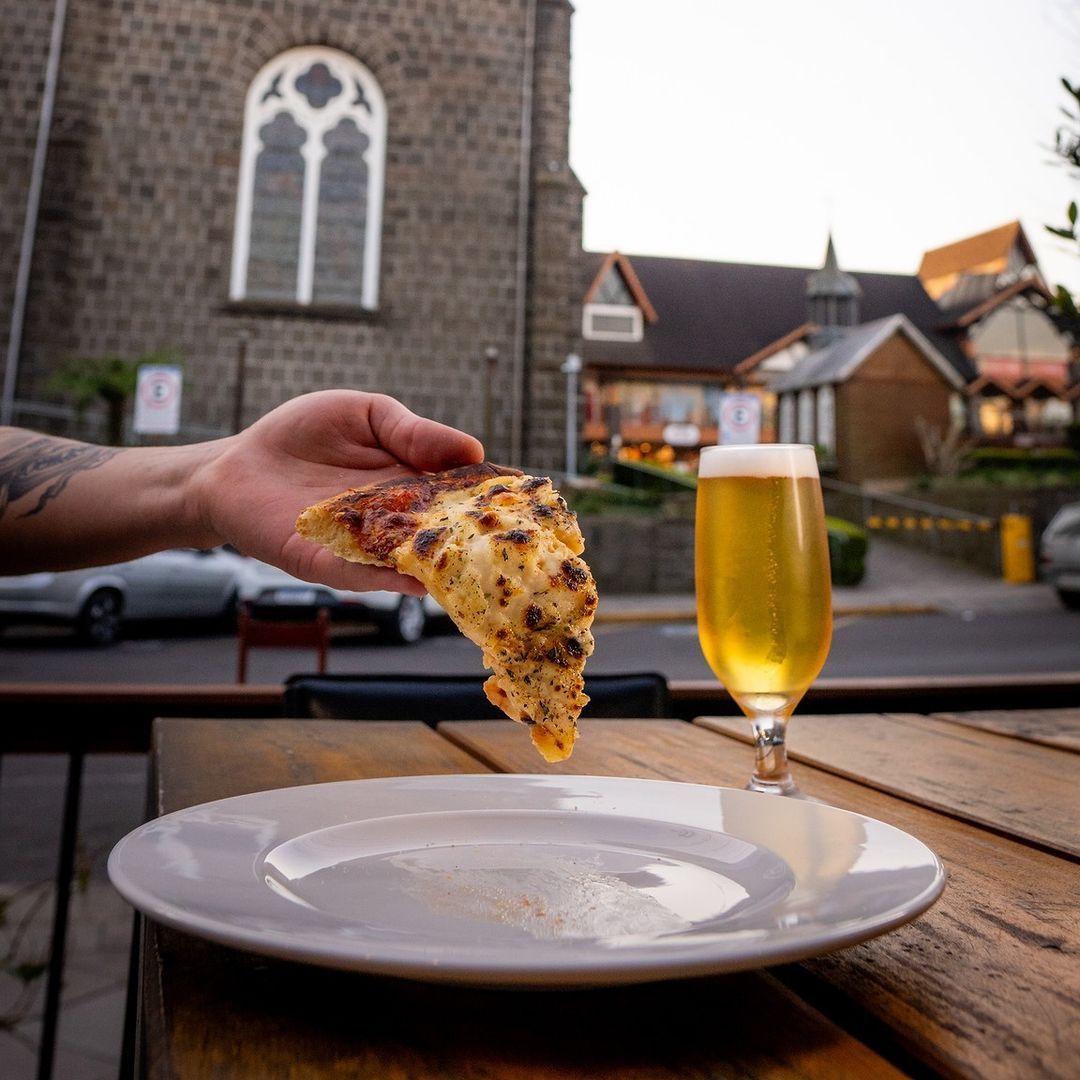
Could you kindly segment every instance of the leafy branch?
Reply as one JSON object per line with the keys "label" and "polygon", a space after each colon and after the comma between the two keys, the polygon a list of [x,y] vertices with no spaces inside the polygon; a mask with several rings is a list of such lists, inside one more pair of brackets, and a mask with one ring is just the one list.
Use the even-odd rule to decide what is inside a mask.
{"label": "leafy branch", "polygon": [[[1062,77],[1061,83],[1069,99],[1069,104],[1060,108],[1064,121],[1056,128],[1053,150],[1060,163],[1070,170],[1074,177],[1080,178],[1080,81],[1071,84],[1068,78]],[[1080,344],[1080,311],[1075,298],[1065,286],[1058,284],[1049,311],[1061,327]],[[1066,208],[1066,225],[1045,225],[1046,230],[1053,235],[1077,245],[1080,254],[1080,235],[1077,230],[1080,217],[1077,200],[1073,200]]]}

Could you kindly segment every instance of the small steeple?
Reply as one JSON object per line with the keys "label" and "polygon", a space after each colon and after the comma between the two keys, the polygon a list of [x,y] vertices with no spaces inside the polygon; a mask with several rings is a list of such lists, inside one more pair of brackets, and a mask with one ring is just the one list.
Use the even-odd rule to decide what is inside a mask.
{"label": "small steeple", "polygon": [[859,303],[862,293],[861,288],[853,275],[840,270],[830,231],[823,268],[808,274],[806,288],[808,319],[822,327],[851,326],[859,323]]}

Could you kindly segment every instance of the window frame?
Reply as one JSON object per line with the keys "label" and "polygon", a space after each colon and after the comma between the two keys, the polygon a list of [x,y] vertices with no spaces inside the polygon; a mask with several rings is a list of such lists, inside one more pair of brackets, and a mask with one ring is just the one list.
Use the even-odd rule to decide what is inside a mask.
{"label": "window frame", "polygon": [[[358,306],[370,312],[378,309],[382,213],[387,131],[385,100],[381,88],[369,69],[350,53],[326,46],[297,46],[278,54],[264,65],[250,83],[245,100],[229,294],[232,303],[287,305],[316,309],[323,305],[313,297],[321,167],[327,153],[323,137],[345,118],[353,119],[369,141],[364,157],[367,168],[367,200]],[[296,294],[290,302],[247,293],[256,160],[262,148],[259,130],[283,109],[304,129],[308,137],[300,151],[304,164],[300,235],[296,269]],[[316,62],[323,62],[336,77],[356,81],[371,111],[351,102],[351,90],[316,110],[294,86],[295,78]],[[275,99],[271,100],[276,78],[286,85],[277,87]]]}
{"label": "window frame", "polygon": [[[582,333],[585,340],[635,342],[643,340],[643,315],[641,309],[635,305],[590,303],[583,305]],[[616,331],[595,331],[592,326],[592,319],[594,315],[631,317],[632,327],[630,331],[625,333]]]}

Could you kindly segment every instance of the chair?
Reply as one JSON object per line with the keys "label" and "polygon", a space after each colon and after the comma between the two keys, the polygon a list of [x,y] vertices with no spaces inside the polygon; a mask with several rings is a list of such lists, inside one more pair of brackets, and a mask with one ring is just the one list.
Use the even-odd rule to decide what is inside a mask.
{"label": "chair", "polygon": [[[432,726],[446,720],[502,718],[504,714],[488,701],[482,689],[486,676],[378,675],[299,675],[292,676],[285,683],[284,708],[287,717],[356,720],[420,720]],[[634,673],[622,675],[597,675],[586,678],[585,692],[592,698],[583,712],[583,718],[664,718],[672,715],[666,677],[655,673]]]}
{"label": "chair", "polygon": [[249,603],[244,603],[238,613],[238,654],[237,683],[246,682],[249,649],[258,646],[283,647],[307,647],[317,649],[317,669],[321,676],[326,670],[330,620],[328,609],[321,607],[312,612],[309,619],[271,619],[258,617]]}

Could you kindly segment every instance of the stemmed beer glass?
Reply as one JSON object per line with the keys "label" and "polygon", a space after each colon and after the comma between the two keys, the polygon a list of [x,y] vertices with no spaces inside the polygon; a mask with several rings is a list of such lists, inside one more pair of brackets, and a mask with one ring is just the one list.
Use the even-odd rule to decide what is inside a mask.
{"label": "stemmed beer glass", "polygon": [[813,446],[788,444],[710,446],[701,451],[698,476],[695,553],[698,630],[701,646],[709,665],[753,725],[756,764],[748,789],[784,795],[799,795],[788,768],[785,743],[786,726],[792,712],[824,664],[831,643],[832,623],[829,556],[819,475]]}

